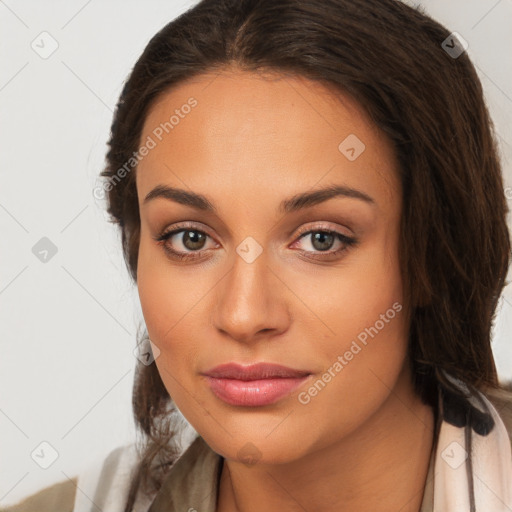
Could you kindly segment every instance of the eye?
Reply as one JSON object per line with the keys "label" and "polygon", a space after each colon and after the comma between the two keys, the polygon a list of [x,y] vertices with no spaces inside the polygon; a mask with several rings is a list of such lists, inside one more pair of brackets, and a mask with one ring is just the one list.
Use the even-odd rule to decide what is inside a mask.
{"label": "eye", "polygon": [[351,247],[356,245],[358,242],[356,238],[350,237],[332,229],[316,228],[301,233],[299,240],[293,244],[295,245],[303,240],[309,242],[304,244],[308,249],[299,251],[308,257],[314,259],[322,259],[331,258],[337,256]]}
{"label": "eye", "polygon": [[163,246],[164,250],[168,253],[170,257],[181,260],[198,258],[204,250],[207,239],[211,238],[208,234],[192,225],[188,226],[181,226],[172,230],[164,231],[154,239]]}
{"label": "eye", "polygon": [[[153,238],[164,247],[164,249],[172,259],[184,260],[192,260],[200,257],[209,249],[205,249],[208,239],[213,238],[203,230],[199,230],[194,224],[177,226],[171,230],[167,230]],[[343,234],[334,230],[321,227],[315,229],[303,230],[299,235],[298,240],[293,243],[291,247],[309,239],[309,243],[304,245],[311,247],[307,249],[300,249],[299,252],[312,259],[322,260],[334,258],[358,243],[357,239]],[[337,245],[336,249],[331,248]]]}

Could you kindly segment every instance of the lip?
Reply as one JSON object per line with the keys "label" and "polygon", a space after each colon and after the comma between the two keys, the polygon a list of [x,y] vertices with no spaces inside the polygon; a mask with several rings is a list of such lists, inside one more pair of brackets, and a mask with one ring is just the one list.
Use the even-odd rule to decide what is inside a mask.
{"label": "lip", "polygon": [[243,406],[262,406],[275,403],[293,391],[309,378],[311,372],[291,368],[271,363],[261,363],[245,366],[235,363],[227,363],[213,368],[202,374],[206,376],[208,384],[216,396],[230,405]]}
{"label": "lip", "polygon": [[245,366],[234,362],[230,362],[215,367],[203,373],[205,375],[216,378],[233,379],[241,380],[245,381],[256,380],[275,378],[300,378],[310,374],[310,371],[299,370],[272,363],[268,363],[262,362]]}

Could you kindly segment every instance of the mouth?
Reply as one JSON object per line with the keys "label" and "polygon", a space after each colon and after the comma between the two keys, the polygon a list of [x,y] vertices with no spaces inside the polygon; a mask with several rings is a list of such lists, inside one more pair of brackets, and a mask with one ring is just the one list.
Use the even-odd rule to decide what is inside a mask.
{"label": "mouth", "polygon": [[276,402],[288,395],[301,385],[312,375],[309,371],[299,370],[271,363],[259,363],[247,366],[243,366],[236,363],[228,363],[214,368],[203,373],[213,393],[220,399],[226,403],[237,406],[248,406],[252,407],[268,405]]}

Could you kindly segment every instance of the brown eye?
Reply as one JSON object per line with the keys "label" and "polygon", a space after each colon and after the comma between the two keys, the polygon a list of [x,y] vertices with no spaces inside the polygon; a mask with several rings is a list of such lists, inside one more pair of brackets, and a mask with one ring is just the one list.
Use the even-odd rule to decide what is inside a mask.
{"label": "brown eye", "polygon": [[[327,256],[333,256],[342,252],[357,243],[356,239],[345,235],[336,231],[321,229],[307,231],[300,236],[299,241],[304,239],[309,241],[309,245],[313,248],[306,250],[300,250],[305,254],[317,259]],[[338,241],[339,245],[337,248],[331,249]],[[325,252],[325,255],[320,254]]]}
{"label": "brown eye", "polygon": [[204,249],[208,239],[211,238],[208,234],[200,230],[185,226],[185,228],[175,229],[166,231],[154,238],[164,249],[171,258],[180,260],[189,259],[200,257]]}
{"label": "brown eye", "polygon": [[335,241],[335,236],[329,232],[319,231],[317,232],[311,232],[315,234],[314,235],[311,240],[312,241],[312,245],[316,250],[321,251],[326,251],[330,249]]}
{"label": "brown eye", "polygon": [[202,249],[205,244],[207,235],[199,231],[195,230],[184,230],[181,240],[182,244],[188,249],[193,251]]}

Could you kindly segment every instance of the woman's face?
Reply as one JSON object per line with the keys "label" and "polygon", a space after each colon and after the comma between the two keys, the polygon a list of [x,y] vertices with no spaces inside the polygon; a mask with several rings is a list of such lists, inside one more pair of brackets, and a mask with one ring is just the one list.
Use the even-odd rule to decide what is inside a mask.
{"label": "woman's face", "polygon": [[[342,440],[366,426],[392,395],[410,396],[411,387],[406,356],[408,326],[404,314],[398,252],[401,192],[393,148],[352,99],[305,79],[227,70],[219,74],[205,74],[184,83],[163,95],[148,113],[141,138],[142,156],[136,175],[141,218],[141,231],[138,265],[138,289],[149,336],[160,352],[155,362],[168,392],[189,422],[215,451],[227,458],[275,463],[293,460]],[[273,363],[304,372],[305,377],[257,383],[209,379],[204,373],[229,361],[245,366],[260,362]],[[337,195],[318,191],[339,186]]]}

